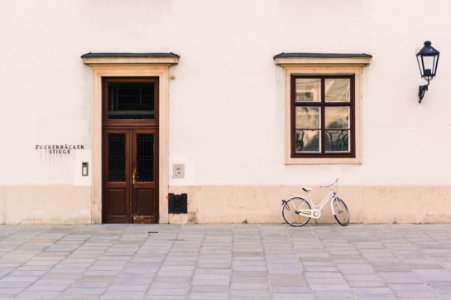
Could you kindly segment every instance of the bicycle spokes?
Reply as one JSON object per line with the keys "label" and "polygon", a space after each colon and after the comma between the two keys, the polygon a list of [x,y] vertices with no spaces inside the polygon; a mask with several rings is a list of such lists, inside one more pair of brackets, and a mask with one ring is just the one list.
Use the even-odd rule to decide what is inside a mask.
{"label": "bicycle spokes", "polygon": [[349,210],[344,202],[344,201],[337,197],[333,201],[334,216],[338,223],[341,225],[345,226],[349,224],[350,220]]}
{"label": "bicycle spokes", "polygon": [[287,224],[294,226],[303,226],[309,221],[310,217],[304,215],[303,212],[310,210],[310,204],[305,200],[299,197],[291,198],[284,203],[282,207],[282,215]]}

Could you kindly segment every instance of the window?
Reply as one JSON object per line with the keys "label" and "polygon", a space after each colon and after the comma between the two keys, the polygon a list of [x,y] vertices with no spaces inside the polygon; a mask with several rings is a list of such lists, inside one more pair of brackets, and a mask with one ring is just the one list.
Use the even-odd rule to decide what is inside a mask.
{"label": "window", "polygon": [[154,82],[108,82],[108,119],[154,119],[154,105],[155,91]]}
{"label": "window", "polygon": [[313,76],[291,75],[291,157],[355,157],[355,138],[354,127],[355,121],[354,76]]}
{"label": "window", "polygon": [[102,77],[103,109],[103,120],[105,124],[114,126],[121,123],[125,126],[131,122],[135,124],[147,125],[152,124],[158,124],[158,95],[159,91],[158,86],[159,79],[155,77]]}
{"label": "window", "polygon": [[372,56],[368,54],[324,53],[280,53],[274,57],[275,64],[282,67],[285,86],[284,90],[285,98],[285,164],[361,164],[360,126],[360,85],[363,68],[370,63]]}

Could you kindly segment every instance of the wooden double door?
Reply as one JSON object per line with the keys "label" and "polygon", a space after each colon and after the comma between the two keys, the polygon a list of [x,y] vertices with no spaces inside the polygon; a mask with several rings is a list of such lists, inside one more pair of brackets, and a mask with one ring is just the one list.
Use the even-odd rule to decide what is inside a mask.
{"label": "wooden double door", "polygon": [[150,78],[127,79],[121,78],[111,78],[103,80],[104,90],[104,114],[102,142],[103,146],[102,173],[103,186],[102,205],[102,217],[104,223],[157,223],[159,211],[158,182],[158,127],[156,110],[157,92],[157,80]]}

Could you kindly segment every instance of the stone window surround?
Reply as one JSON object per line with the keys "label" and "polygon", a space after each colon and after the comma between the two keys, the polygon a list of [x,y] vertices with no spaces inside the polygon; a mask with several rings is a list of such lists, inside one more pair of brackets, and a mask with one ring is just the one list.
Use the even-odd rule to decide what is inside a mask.
{"label": "stone window surround", "polygon": [[[360,112],[361,92],[360,88],[361,84],[361,80],[362,68],[370,63],[372,56],[365,54],[332,54],[300,53],[282,53],[273,57],[275,63],[283,68],[284,75],[285,113],[285,127],[284,131],[285,139],[285,164],[290,165],[315,164],[361,164],[361,131]],[[294,75],[303,75],[318,76],[337,75],[335,76],[348,75],[354,75],[355,79],[355,157],[345,158],[318,157],[314,158],[291,157],[291,77]]]}

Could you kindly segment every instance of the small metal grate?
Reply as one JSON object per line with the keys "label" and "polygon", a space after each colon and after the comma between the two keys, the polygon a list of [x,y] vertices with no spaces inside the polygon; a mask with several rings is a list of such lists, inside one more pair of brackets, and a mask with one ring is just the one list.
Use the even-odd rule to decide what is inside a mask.
{"label": "small metal grate", "polygon": [[187,213],[187,195],[186,193],[180,194],[176,194],[170,193],[168,196],[168,206],[169,213],[176,214]]}

